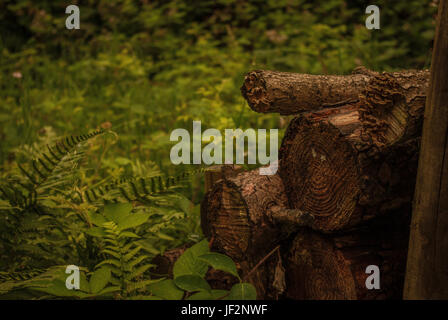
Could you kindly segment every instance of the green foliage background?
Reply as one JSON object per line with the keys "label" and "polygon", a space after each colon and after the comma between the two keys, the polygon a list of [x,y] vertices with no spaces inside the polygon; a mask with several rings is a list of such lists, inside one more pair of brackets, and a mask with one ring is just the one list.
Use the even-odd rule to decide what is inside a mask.
{"label": "green foliage background", "polygon": [[[12,149],[20,144],[33,142],[50,127],[60,136],[96,127],[109,120],[121,137],[110,154],[115,156],[101,159],[111,167],[122,165],[116,158],[153,160],[160,166],[169,165],[169,131],[179,127],[190,127],[192,119],[200,119],[205,126],[219,128],[279,126],[276,116],[258,116],[248,109],[239,91],[244,74],[252,69],[261,68],[317,74],[344,74],[360,64],[378,70],[429,67],[436,2],[423,0],[374,1],[381,9],[381,30],[369,31],[364,27],[366,1],[325,0],[311,1],[300,0],[244,1],[237,0],[193,1],[167,0],[161,1],[114,0],[60,1],[2,0],[0,4],[0,68],[0,115],[1,163],[12,158]],[[78,3],[81,14],[81,30],[65,29],[65,6]],[[22,78],[13,78],[13,72],[20,72]]]}
{"label": "green foliage background", "polygon": [[[245,73],[256,68],[316,74],[347,74],[359,64],[378,71],[429,67],[437,4],[435,0],[379,0],[374,2],[338,0],[217,0],[213,1],[149,0],[104,0],[62,1],[2,0],[0,5],[0,176],[3,180],[18,172],[17,163],[36,157],[43,146],[63,136],[84,133],[97,128],[110,129],[109,133],[86,145],[83,167],[77,169],[77,176],[84,186],[92,187],[116,179],[134,176],[153,176],[161,173],[175,175],[185,170],[170,163],[170,132],[177,127],[191,129],[192,120],[201,120],[203,128],[280,128],[282,133],[289,119],[275,115],[258,115],[248,108],[239,91]],[[178,210],[169,210],[152,222],[151,243],[156,253],[201,237],[197,227],[198,205],[204,192],[200,179],[194,179],[185,192]],[[71,219],[64,220],[65,228],[74,238],[80,227],[71,214],[82,217],[102,207],[59,209]],[[368,31],[365,27],[365,6],[375,4],[381,8],[381,29]],[[65,29],[65,9],[70,3],[80,6],[81,30]],[[2,253],[0,262],[1,270],[14,271],[26,262],[19,259],[11,264],[9,253]],[[77,258],[91,269],[98,263],[87,249],[89,244],[83,242],[85,258]],[[51,257],[44,257],[39,266],[45,267],[66,261],[68,257],[61,256],[57,262]]]}

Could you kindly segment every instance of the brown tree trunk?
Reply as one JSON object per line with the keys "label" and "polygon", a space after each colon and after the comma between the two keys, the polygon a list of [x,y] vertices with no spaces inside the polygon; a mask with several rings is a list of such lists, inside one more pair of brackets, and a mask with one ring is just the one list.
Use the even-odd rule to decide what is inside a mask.
{"label": "brown tree trunk", "polygon": [[[285,259],[286,272],[286,298],[300,300],[304,299],[315,300],[360,300],[383,299],[399,299],[403,288],[410,215],[405,212],[395,212],[394,216],[373,221],[366,225],[346,233],[326,235],[310,230],[301,229],[293,240]],[[378,266],[380,289],[368,289],[366,285],[367,274],[365,269],[370,265]]]}
{"label": "brown tree trunk", "polygon": [[425,119],[422,138],[422,146],[420,155],[411,231],[404,298],[409,299],[448,299],[448,239],[447,235],[448,227],[448,1],[441,0],[439,5],[438,20],[431,69],[431,81],[426,106]]}
{"label": "brown tree trunk", "polygon": [[[241,91],[248,104],[254,111],[264,113],[279,113],[283,115],[299,114],[303,112],[338,106],[359,101],[360,93],[368,87],[371,79],[379,74],[359,66],[351,75],[340,76],[336,75],[313,75],[260,70],[250,72],[246,76]],[[405,72],[383,73],[398,82],[400,86],[411,91],[419,91],[429,79],[429,71],[403,71]]]}
{"label": "brown tree trunk", "polygon": [[[212,249],[223,253],[231,257],[239,266],[242,278],[252,283],[256,287],[259,299],[269,298],[274,299],[281,293],[282,267],[280,255],[274,250],[280,241],[288,235],[281,227],[282,223],[287,222],[290,212],[286,208],[287,200],[282,181],[278,175],[259,175],[259,169],[243,172],[234,177],[228,177],[216,183],[203,200],[201,208],[202,224],[204,233],[212,240]],[[279,216],[279,222],[274,218]],[[299,218],[297,223],[301,223]]]}
{"label": "brown tree trunk", "polygon": [[[291,121],[284,138],[280,150],[281,165],[279,173],[284,183],[290,206],[307,213],[314,217],[312,228],[326,232],[345,229],[393,209],[409,204],[412,198],[415,183],[420,131],[423,117],[426,82],[421,78],[412,84],[402,87],[396,77],[389,74],[379,74],[370,78],[368,87],[359,95],[359,102],[334,108],[305,113]],[[409,78],[415,79],[416,73]]]}

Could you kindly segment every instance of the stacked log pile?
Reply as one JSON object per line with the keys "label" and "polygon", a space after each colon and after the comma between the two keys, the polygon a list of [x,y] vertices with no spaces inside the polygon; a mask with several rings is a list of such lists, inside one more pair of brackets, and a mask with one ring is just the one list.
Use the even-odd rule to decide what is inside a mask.
{"label": "stacked log pile", "polygon": [[[257,112],[297,116],[290,121],[280,148],[278,173],[270,176],[259,175],[259,169],[245,172],[226,166],[221,175],[214,176],[201,206],[201,217],[204,234],[212,241],[213,249],[229,255],[238,265],[243,278],[257,287],[258,299],[377,299],[400,298],[402,293],[407,250],[412,199],[415,185],[419,145],[429,75],[429,71],[408,71],[389,73],[378,73],[359,67],[349,76],[321,76],[268,71],[253,71],[247,75],[241,90],[250,107]],[[381,289],[366,289],[365,281],[368,276],[365,271],[368,265],[376,265],[380,268]]]}

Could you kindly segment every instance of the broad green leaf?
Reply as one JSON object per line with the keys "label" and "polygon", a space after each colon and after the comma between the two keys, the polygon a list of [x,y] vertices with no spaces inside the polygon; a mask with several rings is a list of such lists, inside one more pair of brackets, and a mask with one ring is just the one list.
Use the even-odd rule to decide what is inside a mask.
{"label": "broad green leaf", "polygon": [[182,289],[190,292],[201,291],[205,290],[206,291],[210,292],[211,288],[207,281],[201,277],[197,275],[182,275],[180,276],[175,278],[174,281],[177,286]]}
{"label": "broad green leaf", "polygon": [[96,270],[92,275],[90,279],[90,288],[92,293],[97,293],[104,289],[107,284],[110,280],[111,276],[111,272],[109,268],[103,267],[101,268]]}
{"label": "broad green leaf", "polygon": [[129,214],[121,218],[117,222],[118,226],[120,230],[126,230],[124,229],[134,228],[143,224],[147,221],[150,216],[150,214],[142,212],[136,212],[138,213]]}
{"label": "broad green leaf", "polygon": [[104,223],[108,222],[107,221],[107,220],[103,215],[92,212],[89,212],[89,217],[92,223],[98,227],[102,227]]}
{"label": "broad green leaf", "polygon": [[256,300],[257,295],[256,290],[252,284],[248,283],[239,283],[234,285],[231,289],[229,294],[226,298],[226,300]]}
{"label": "broad green leaf", "polygon": [[199,256],[209,253],[208,241],[205,239],[200,242],[194,245],[185,251],[178,259],[175,263],[173,269],[173,274],[175,278],[176,278],[182,275],[194,274],[204,277],[208,269],[207,263],[198,259]]}
{"label": "broad green leaf", "polygon": [[188,296],[187,300],[216,300],[222,298],[228,294],[230,292],[226,290],[212,290],[211,292],[206,291],[202,291],[192,294],[189,298]]}
{"label": "broad green leaf", "polygon": [[61,280],[58,279],[53,281],[46,287],[31,287],[30,289],[42,292],[58,297],[77,297],[81,298],[86,297],[89,295],[79,290],[71,290],[67,289],[65,282]]}
{"label": "broad green leaf", "polygon": [[235,264],[231,258],[225,255],[218,253],[212,253],[214,252],[199,256],[198,259],[205,262],[212,267],[217,270],[221,270],[229,273],[233,275],[238,278],[239,278],[238,272]]}
{"label": "broad green leaf", "polygon": [[90,291],[90,285],[88,281],[87,280],[86,273],[84,272],[80,272],[80,290],[86,293],[89,293]]}
{"label": "broad green leaf", "polygon": [[178,207],[183,212],[187,214],[189,213],[193,204],[192,203],[190,200],[184,197],[179,197],[181,198],[176,199],[175,203],[176,207]]}
{"label": "broad green leaf", "polygon": [[110,220],[114,221],[115,223],[119,223],[120,219],[121,219],[129,214],[132,210],[132,204],[130,203],[115,203],[113,204],[109,204],[105,205],[104,210],[104,215]]}
{"label": "broad green leaf", "polygon": [[161,298],[168,300],[181,300],[183,296],[184,292],[175,285],[173,280],[172,279],[168,279],[152,284],[151,283],[148,287],[149,291],[154,295]]}

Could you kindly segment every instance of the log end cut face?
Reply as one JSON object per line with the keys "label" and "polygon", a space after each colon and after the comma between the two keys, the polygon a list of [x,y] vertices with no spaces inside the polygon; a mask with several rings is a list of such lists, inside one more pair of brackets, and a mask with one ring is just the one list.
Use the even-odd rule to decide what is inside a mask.
{"label": "log end cut face", "polygon": [[289,298],[300,300],[352,300],[357,299],[356,286],[352,273],[350,263],[346,261],[342,254],[334,249],[332,243],[319,236],[315,236],[311,233],[304,232],[304,234],[300,234],[294,239],[291,254],[288,258],[287,271],[288,282],[287,294]]}
{"label": "log end cut face", "polygon": [[213,238],[213,246],[225,253],[234,259],[241,260],[244,256],[249,246],[249,242],[251,237],[251,230],[249,222],[247,209],[240,193],[230,185],[223,181],[216,185],[208,196],[207,201],[207,213],[208,227]]}
{"label": "log end cut face", "polygon": [[250,257],[254,258],[267,253],[274,245],[277,240],[279,231],[275,226],[269,214],[271,207],[287,207],[287,200],[281,178],[277,175],[260,175],[259,169],[243,172],[234,177],[224,179],[217,183],[207,195],[201,209],[202,219],[207,221],[203,224],[206,234],[213,238],[213,246],[220,251],[228,255],[236,261],[246,260]]}
{"label": "log end cut face", "polygon": [[255,111],[264,113],[270,111],[271,101],[267,98],[266,83],[261,75],[260,71],[252,71],[246,75],[243,85],[241,88],[241,92],[243,96],[248,102],[249,106]]}
{"label": "log end cut face", "polygon": [[[280,152],[282,164],[280,171],[291,206],[313,215],[315,219],[314,227],[323,231],[332,231],[344,227],[353,222],[353,217],[356,216],[357,202],[360,195],[360,190],[356,157],[356,152],[342,132],[327,121],[312,121],[300,116],[292,121],[284,138]],[[348,130],[356,132],[356,128],[347,126]]]}

